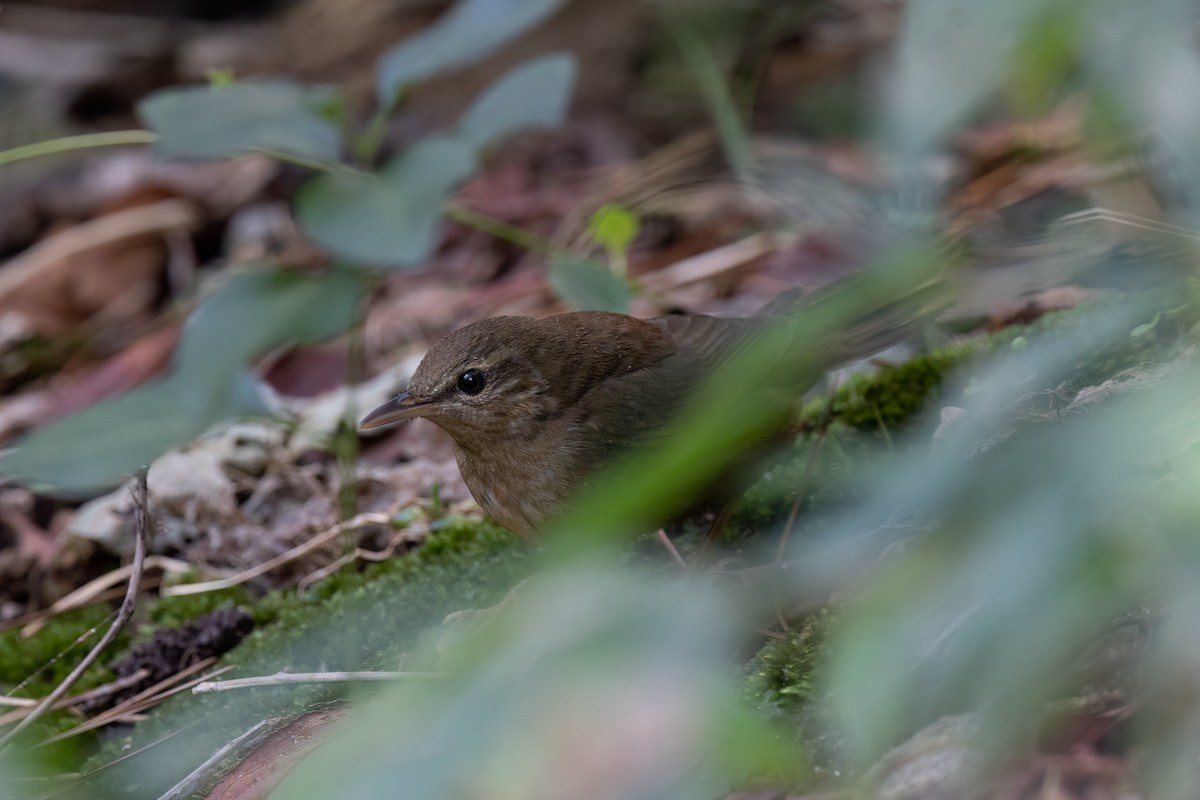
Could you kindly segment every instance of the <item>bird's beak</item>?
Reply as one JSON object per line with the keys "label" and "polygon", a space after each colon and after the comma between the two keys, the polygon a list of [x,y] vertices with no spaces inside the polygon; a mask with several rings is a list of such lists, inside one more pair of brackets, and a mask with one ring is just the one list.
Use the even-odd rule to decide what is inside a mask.
{"label": "bird's beak", "polygon": [[359,423],[358,430],[364,431],[378,428],[408,419],[420,416],[423,409],[430,403],[413,397],[407,392],[402,392],[366,415]]}

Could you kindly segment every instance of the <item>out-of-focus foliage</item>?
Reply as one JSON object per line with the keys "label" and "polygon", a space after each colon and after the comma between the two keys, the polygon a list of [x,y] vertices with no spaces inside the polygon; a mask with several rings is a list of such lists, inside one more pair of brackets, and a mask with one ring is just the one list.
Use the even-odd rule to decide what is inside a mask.
{"label": "out-of-focus foliage", "polygon": [[36,431],[0,459],[0,470],[16,479],[70,493],[92,491],[110,486],[167,450],[190,441],[216,423],[238,415],[270,413],[248,368],[252,360],[277,347],[321,341],[347,328],[358,315],[364,288],[361,277],[352,270],[334,269],[320,275],[306,275],[289,270],[263,268],[243,271],[232,275],[187,319],[169,376]]}
{"label": "out-of-focus foliage", "polygon": [[427,138],[408,149],[374,174],[334,172],[304,186],[297,199],[297,218],[306,231],[336,254],[357,263],[372,267],[420,266],[436,246],[443,206],[452,190],[475,171],[485,148],[523,128],[557,125],[564,116],[574,76],[574,60],[564,55],[551,55],[526,63],[500,78],[465,112],[453,134]]}
{"label": "out-of-focus foliage", "polygon": [[272,81],[164,90],[153,94],[139,105],[138,111],[147,126],[161,135],[155,150],[166,158],[219,159],[251,152],[274,152],[325,163],[335,163],[341,154],[341,100],[336,90],[330,87],[311,87],[283,81]]}
{"label": "out-of-focus foliage", "polygon": [[570,256],[557,256],[552,259],[548,279],[553,289],[574,310],[607,311],[621,313],[628,313],[631,292],[628,282],[608,268],[595,262]]}
{"label": "out-of-focus foliage", "polygon": [[593,214],[589,221],[588,230],[594,240],[605,248],[611,258],[625,254],[639,232],[639,221],[635,214],[620,205],[610,203],[604,205]]}
{"label": "out-of-focus foliage", "polygon": [[380,797],[397,785],[413,800],[463,796],[616,798],[719,796],[754,778],[794,779],[803,766],[792,749],[760,719],[739,709],[724,656],[737,640],[736,619],[715,592],[586,570],[526,582],[480,637],[465,642],[446,657],[453,675],[434,684],[402,683],[379,697],[341,734],[294,772],[278,793],[281,798]]}
{"label": "out-of-focus foliage", "polygon": [[556,127],[565,119],[576,71],[574,58],[566,54],[553,54],[526,62],[497,79],[470,107],[459,122],[457,134],[478,152],[526,129]]}
{"label": "out-of-focus foliage", "polygon": [[419,265],[436,244],[442,212],[441,206],[454,187],[471,175],[477,165],[475,151],[465,142],[456,138],[430,138],[414,146],[387,164],[376,174],[352,173],[323,176],[304,186],[296,201],[298,220],[309,234],[331,250],[348,259],[371,266]]}
{"label": "out-of-focus foliage", "polygon": [[542,21],[564,4],[562,0],[462,0],[436,24],[391,50],[380,62],[377,77],[377,101],[381,107],[391,107],[406,89],[423,80],[482,60],[505,44]]}

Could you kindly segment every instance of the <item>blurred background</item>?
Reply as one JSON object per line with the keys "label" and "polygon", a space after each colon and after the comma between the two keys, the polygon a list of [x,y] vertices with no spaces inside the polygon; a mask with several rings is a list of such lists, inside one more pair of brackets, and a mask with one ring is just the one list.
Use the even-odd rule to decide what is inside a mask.
{"label": "blurred background", "polygon": [[[1194,798],[1200,795],[1200,580],[1196,249],[1200,184],[1200,8],[1184,0],[691,0],[213,0],[27,0],[0,5],[0,616],[0,795],[17,797],[808,798]],[[475,319],[581,310],[750,315],[793,286],[816,290],[843,280],[841,304],[794,320],[711,375],[665,444],[604,477],[537,546],[498,528],[469,497],[445,434],[424,420],[360,436],[359,418],[403,388],[432,341]],[[799,363],[865,315],[939,287],[903,343],[830,373],[794,404],[794,432],[751,474],[713,553],[685,571],[634,521],[685,505],[696,485],[737,455],[730,433],[780,362]],[[713,515],[694,514],[665,529],[685,558],[695,558]]]}

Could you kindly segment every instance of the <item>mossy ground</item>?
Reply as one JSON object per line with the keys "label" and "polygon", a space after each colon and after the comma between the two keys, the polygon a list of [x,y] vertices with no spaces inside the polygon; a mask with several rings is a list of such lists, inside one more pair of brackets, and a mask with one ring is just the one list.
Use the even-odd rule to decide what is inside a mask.
{"label": "mossy ground", "polygon": [[[108,663],[133,641],[162,626],[176,626],[216,608],[239,604],[252,613],[259,627],[222,662],[238,669],[224,677],[291,671],[386,669],[413,666],[403,661],[449,612],[491,604],[535,565],[526,545],[490,523],[448,520],[417,549],[397,558],[360,569],[345,569],[302,593],[286,591],[253,600],[244,589],[157,600],[140,615],[139,624],[120,638]],[[1078,314],[1067,311],[1034,324],[946,347],[874,374],[855,376],[831,395],[808,404],[800,412],[801,435],[742,498],[726,538],[725,546],[745,552],[776,535],[801,486],[804,496],[794,537],[852,498],[864,471],[914,442],[928,442],[928,435],[908,436],[921,424],[928,424],[927,410],[951,398],[952,376],[968,362],[1005,348],[1019,348],[1043,332],[1071,326]],[[168,773],[137,769],[135,757],[121,767],[122,792],[153,795],[233,737],[267,717],[292,715],[340,699],[346,691],[327,687],[290,687],[201,696],[180,695],[168,702],[124,739],[112,739],[85,764],[93,770],[203,718],[203,735],[190,737],[188,751]],[[0,632],[0,692],[23,682],[22,696],[42,696],[60,681],[88,644],[70,645],[86,630],[106,627],[109,608],[95,607],[59,617],[32,639],[20,640],[16,631]],[[823,614],[800,623],[786,639],[770,641],[746,666],[746,694],[753,704],[789,716],[799,713],[812,693],[827,617]],[[1179,315],[1092,353],[1068,370],[1068,380],[1079,386],[1091,385],[1143,362],[1168,358],[1195,321]],[[92,743],[82,738],[52,754],[50,767],[77,761]],[[76,719],[58,713],[30,733],[30,741],[75,723]],[[82,690],[111,680],[112,673],[101,663],[77,685]],[[685,528],[680,549],[694,548],[704,526],[693,524]],[[146,757],[160,763],[162,748],[150,748]],[[138,787],[128,786],[129,775],[138,775]]]}
{"label": "mossy ground", "polygon": [[[264,674],[284,670],[293,672],[419,668],[408,657],[449,612],[492,604],[534,566],[525,544],[493,524],[450,519],[416,550],[391,561],[373,564],[362,571],[346,570],[319,583],[308,593],[285,592],[265,598],[271,623],[261,626],[221,661],[237,669],[223,677]],[[190,736],[186,757],[198,763],[209,753],[263,719],[289,716],[339,700],[347,694],[346,688],[324,686],[288,687],[199,696],[181,695],[162,706],[148,722],[138,725],[126,741],[108,743],[86,766],[92,770],[110,762],[124,751],[141,747],[202,719],[202,730]],[[192,766],[176,764],[169,773],[124,764],[120,771],[123,792],[130,792],[130,776],[143,784],[132,788],[137,795],[154,796]],[[161,763],[163,753],[148,751],[147,763]]]}

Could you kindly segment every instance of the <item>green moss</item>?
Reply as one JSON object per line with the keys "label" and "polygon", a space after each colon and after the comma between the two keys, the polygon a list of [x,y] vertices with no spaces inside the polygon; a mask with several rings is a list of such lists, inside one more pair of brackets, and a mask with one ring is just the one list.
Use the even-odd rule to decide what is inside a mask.
{"label": "green moss", "polygon": [[[271,673],[282,670],[295,672],[411,668],[409,653],[452,611],[490,606],[534,566],[526,544],[494,524],[449,520],[416,549],[400,557],[371,565],[362,571],[342,570],[303,593],[292,591],[273,594],[263,599],[275,621],[255,631],[221,661],[237,668],[221,678]],[[264,718],[287,717],[346,696],[347,688],[326,686],[288,686],[198,696],[180,695],[167,702],[125,739],[111,741],[85,765],[85,770],[97,768],[185,727],[192,726],[176,743],[148,750],[144,760],[133,758],[102,774],[122,782],[122,792],[153,797],[223,744]],[[103,786],[93,785],[84,794],[103,796]],[[169,771],[154,767],[170,763]]]}
{"label": "green moss", "polygon": [[850,378],[831,395],[809,402],[801,411],[801,426],[811,429],[834,422],[856,429],[874,431],[899,428],[927,408],[950,372],[987,350],[987,343],[975,340],[948,346],[872,374],[860,373]]}
{"label": "green moss", "polygon": [[[976,337],[940,348],[878,372],[854,375],[831,395],[818,398],[804,405],[799,418],[802,431],[813,431],[831,425],[876,432],[903,428],[931,404],[954,372],[984,356],[1008,349],[1021,349],[1044,336],[1087,335],[1089,325],[1109,312],[1117,313],[1130,305],[1143,302],[1147,308],[1163,308],[1179,300],[1179,295],[1164,296],[1160,291],[1123,294],[1060,312],[1048,314],[1026,326],[1011,326],[993,334]],[[1183,345],[1194,343],[1198,337],[1193,327],[1200,321],[1200,298],[1185,302],[1200,292],[1200,287],[1183,291],[1184,304],[1157,314],[1148,310],[1144,325],[1132,326],[1128,336],[1118,336],[1090,349],[1056,375],[1056,385],[1075,389],[1100,383],[1125,370],[1149,362],[1166,360],[1176,354]]]}
{"label": "green moss", "polygon": [[[113,607],[107,604],[90,606],[53,617],[33,636],[25,639],[17,628],[0,632],[0,692],[10,692],[19,685],[19,697],[41,698],[61,682],[110,625],[113,618]],[[120,634],[104,656],[75,684],[74,691],[84,691],[114,679],[114,673],[104,665],[118,658],[133,641],[147,638],[158,628],[180,626],[201,615],[217,609],[249,603],[249,595],[242,587],[198,595],[160,598],[148,604],[138,615],[149,621],[140,626],[136,635],[128,629]]]}
{"label": "green moss", "polygon": [[746,667],[744,689],[751,702],[760,707],[792,712],[804,705],[814,694],[819,659],[830,623],[831,613],[822,612],[805,619],[801,626],[788,633],[784,639],[773,639],[760,650]]}
{"label": "green moss", "polygon": [[[19,628],[0,633],[0,693],[29,698],[42,698],[62,682],[109,626],[113,619],[108,606],[93,606],[58,616],[48,621],[45,627],[32,637],[22,638]],[[49,773],[74,770],[92,744],[91,736],[79,740],[71,739],[39,751],[39,762]],[[78,724],[81,719],[66,712],[51,712],[26,729],[17,746],[41,741]],[[73,692],[83,692],[113,680],[115,676],[102,659],[87,670],[74,685]],[[113,647],[122,648],[131,637],[127,631],[118,635]],[[0,708],[0,713],[10,709]]]}
{"label": "green moss", "polygon": [[[0,691],[10,693],[16,685],[21,685],[19,696],[37,698],[45,695],[63,680],[111,623],[111,609],[107,606],[92,606],[54,617],[34,636],[24,639],[19,628],[0,632]],[[75,686],[80,690],[86,690],[112,679],[112,672],[99,664],[88,671]],[[121,647],[129,638],[123,633],[114,647]],[[91,635],[78,641],[92,630]]]}

